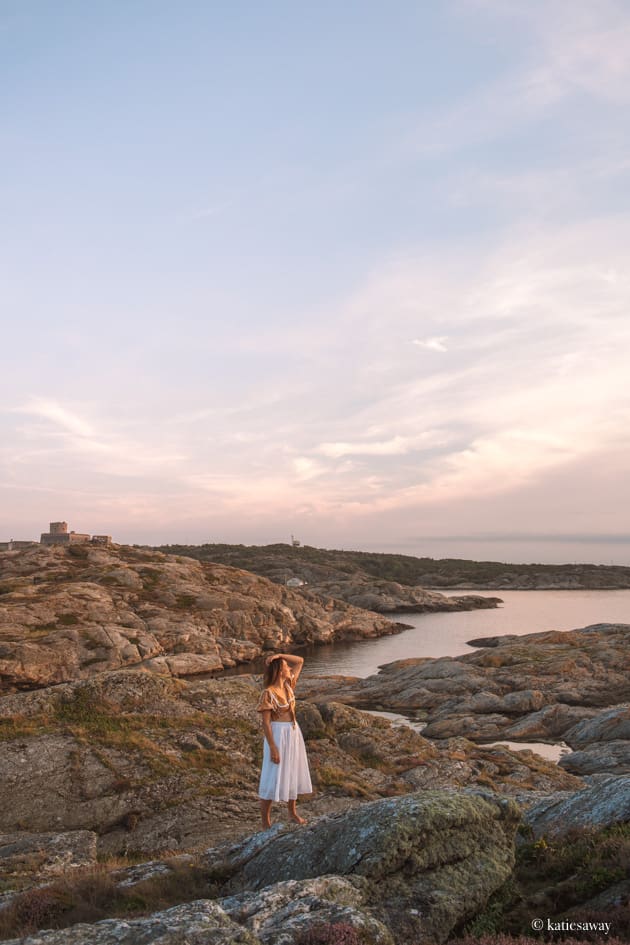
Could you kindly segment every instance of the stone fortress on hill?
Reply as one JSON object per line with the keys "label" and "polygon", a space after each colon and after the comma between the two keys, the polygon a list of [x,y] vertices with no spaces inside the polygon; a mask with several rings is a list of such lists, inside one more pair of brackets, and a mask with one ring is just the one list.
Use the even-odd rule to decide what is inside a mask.
{"label": "stone fortress on hill", "polygon": [[[49,531],[41,534],[39,545],[66,545],[87,543],[110,546],[112,542],[111,535],[91,535],[68,530],[68,523],[63,522],[50,522]],[[39,543],[35,541],[16,541],[12,539],[6,542],[0,542],[0,551],[10,551],[33,546]]]}

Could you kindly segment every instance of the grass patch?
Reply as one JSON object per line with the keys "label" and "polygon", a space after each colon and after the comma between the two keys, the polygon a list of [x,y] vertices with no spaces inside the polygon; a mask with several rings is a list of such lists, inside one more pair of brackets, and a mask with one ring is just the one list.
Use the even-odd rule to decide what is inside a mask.
{"label": "grass patch", "polygon": [[189,594],[178,594],[175,599],[176,605],[179,609],[187,609],[195,605],[197,599],[197,595]]}
{"label": "grass patch", "polygon": [[69,726],[79,726],[86,729],[95,734],[121,729],[127,725],[124,717],[114,714],[114,708],[108,705],[102,700],[97,699],[94,694],[86,689],[78,689],[73,692],[71,699],[58,702],[53,711],[54,720]]}
{"label": "grass patch", "polygon": [[0,912],[0,938],[5,939],[26,936],[40,929],[62,929],[80,922],[92,923],[108,917],[131,917],[152,913],[176,904],[202,898],[214,898],[220,894],[220,888],[209,870],[196,865],[173,864],[167,873],[150,878],[129,888],[121,888],[106,864],[69,874],[49,885],[29,890],[21,894],[5,909]]}
{"label": "grass patch", "polygon": [[[559,839],[542,838],[529,841],[517,847],[516,863],[512,878],[489,901],[486,907],[464,930],[472,936],[507,934],[518,935],[531,934],[531,917],[541,915],[557,921],[567,917],[599,921],[595,916],[580,913],[582,904],[630,875],[630,823],[612,825],[602,830],[578,829]],[[602,920],[612,922],[612,934],[630,942],[630,908],[626,905],[608,909]]]}
{"label": "grass patch", "polygon": [[74,626],[80,623],[79,619],[76,615],[69,613],[65,613],[58,616],[57,621],[58,625],[63,626]]}
{"label": "grass patch", "polygon": [[52,730],[52,726],[49,720],[41,717],[31,718],[27,718],[16,716],[8,718],[0,718],[0,741],[10,741],[14,739],[25,738],[42,734]]}
{"label": "grass patch", "polygon": [[[514,936],[502,933],[495,933],[491,934],[484,934],[480,937],[469,934],[461,938],[449,940],[449,945],[531,945],[536,941],[542,941],[542,939],[531,936]],[[553,939],[560,945],[591,945],[592,940],[570,937],[569,938]],[[627,940],[615,936],[599,940],[609,945],[627,945]]]}
{"label": "grass patch", "polygon": [[326,922],[316,924],[299,932],[295,941],[295,945],[373,945],[373,938],[366,930],[358,929],[346,922],[330,923]]}
{"label": "grass patch", "polygon": [[350,775],[344,769],[331,765],[321,765],[314,772],[315,780],[318,787],[332,789],[332,792],[354,797],[368,797],[373,793],[369,790],[355,778]]}
{"label": "grass patch", "polygon": [[140,576],[145,590],[152,590],[159,584],[162,577],[162,573],[156,569],[144,568],[138,571],[139,575]]}

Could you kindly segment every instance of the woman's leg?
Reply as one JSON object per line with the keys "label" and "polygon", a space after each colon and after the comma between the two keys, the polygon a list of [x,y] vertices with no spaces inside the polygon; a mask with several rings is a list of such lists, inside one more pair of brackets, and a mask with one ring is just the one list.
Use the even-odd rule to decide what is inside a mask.
{"label": "woman's leg", "polygon": [[296,804],[298,802],[294,799],[288,801],[288,809],[289,817],[297,823],[300,824],[305,824],[308,822],[298,814],[296,808]]}
{"label": "woman's leg", "polygon": [[272,800],[260,799],[260,808],[261,812],[262,826],[263,830],[271,827],[271,823],[270,816],[271,810]]}

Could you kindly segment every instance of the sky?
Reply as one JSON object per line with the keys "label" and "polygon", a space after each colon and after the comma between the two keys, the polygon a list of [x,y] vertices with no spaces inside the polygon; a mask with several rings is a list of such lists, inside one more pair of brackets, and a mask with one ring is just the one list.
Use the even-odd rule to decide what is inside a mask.
{"label": "sky", "polygon": [[512,561],[630,563],[627,485],[630,480],[630,2],[626,0],[350,0],[339,2],[162,0],[0,0],[0,540],[37,538],[53,519],[124,543],[277,542],[295,538],[314,546]]}

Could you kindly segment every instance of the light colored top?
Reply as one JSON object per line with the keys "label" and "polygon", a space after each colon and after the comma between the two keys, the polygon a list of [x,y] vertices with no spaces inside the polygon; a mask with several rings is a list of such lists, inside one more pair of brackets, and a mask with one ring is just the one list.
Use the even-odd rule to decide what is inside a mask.
{"label": "light colored top", "polygon": [[295,722],[295,697],[291,686],[287,680],[284,685],[285,687],[285,699],[281,700],[278,695],[273,689],[269,687],[263,690],[257,708],[258,712],[271,711],[270,721],[282,721]]}

